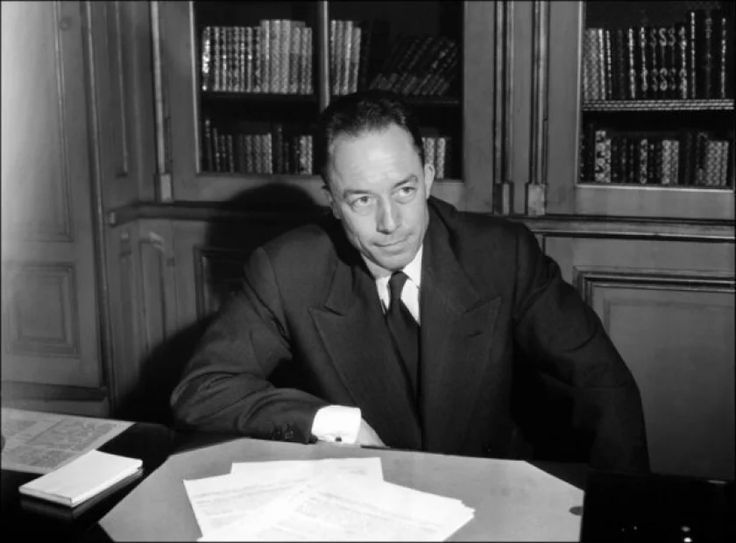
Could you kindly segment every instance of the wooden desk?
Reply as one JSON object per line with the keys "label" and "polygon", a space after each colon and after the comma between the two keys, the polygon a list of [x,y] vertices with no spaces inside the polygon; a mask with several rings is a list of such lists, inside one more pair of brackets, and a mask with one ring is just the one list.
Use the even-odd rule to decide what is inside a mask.
{"label": "wooden desk", "polygon": [[[72,516],[72,510],[51,504],[43,510],[29,508],[29,498],[21,497],[18,490],[19,486],[39,476],[39,474],[2,470],[2,512],[0,518],[0,533],[3,537],[10,536],[10,541],[88,541],[109,540],[96,523],[107,512],[138,485],[149,474],[161,465],[175,447],[175,433],[168,428],[158,424],[136,423],[100,447],[101,451],[143,459],[143,475],[137,479],[109,494],[92,498],[92,503],[86,503],[79,506],[85,511],[77,516]],[[39,505],[43,508],[46,504],[42,501]]]}
{"label": "wooden desk", "polygon": [[[101,528],[115,541],[130,540],[161,541],[194,541],[201,535],[182,482],[186,479],[195,479],[229,473],[233,462],[354,457],[381,457],[385,480],[419,490],[460,499],[475,510],[475,518],[451,537],[456,540],[489,540],[489,534],[497,534],[503,524],[525,522],[542,530],[557,524],[579,531],[582,502],[573,504],[560,504],[555,512],[545,512],[530,506],[542,493],[529,492],[529,507],[523,506],[512,511],[504,509],[500,493],[524,489],[527,481],[518,480],[520,461],[512,461],[454,456],[406,451],[360,448],[322,443],[307,445],[242,438],[232,439],[225,442],[174,454],[100,521]],[[577,480],[579,489],[586,472],[584,465],[560,465],[536,464],[549,473],[559,471],[567,481]],[[577,539],[577,532],[567,539]],[[550,485],[558,483],[551,478]]]}

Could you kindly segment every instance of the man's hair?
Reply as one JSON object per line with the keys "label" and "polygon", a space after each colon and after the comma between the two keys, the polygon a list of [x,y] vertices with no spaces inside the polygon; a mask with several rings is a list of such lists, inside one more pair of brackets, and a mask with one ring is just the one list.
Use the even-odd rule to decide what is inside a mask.
{"label": "man's hair", "polygon": [[318,120],[315,131],[314,144],[315,166],[329,188],[327,171],[331,145],[339,135],[357,136],[365,132],[384,129],[394,124],[406,130],[411,136],[416,150],[423,166],[425,159],[421,135],[413,112],[396,93],[379,90],[371,90],[346,95],[336,99],[323,111]]}

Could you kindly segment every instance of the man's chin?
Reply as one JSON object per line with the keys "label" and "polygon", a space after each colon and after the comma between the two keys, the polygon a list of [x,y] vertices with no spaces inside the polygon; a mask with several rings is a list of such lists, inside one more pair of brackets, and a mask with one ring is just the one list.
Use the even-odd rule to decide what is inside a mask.
{"label": "man's chin", "polygon": [[391,254],[374,255],[373,262],[385,270],[392,272],[403,268],[412,261],[413,257],[409,252],[404,252],[393,255]]}

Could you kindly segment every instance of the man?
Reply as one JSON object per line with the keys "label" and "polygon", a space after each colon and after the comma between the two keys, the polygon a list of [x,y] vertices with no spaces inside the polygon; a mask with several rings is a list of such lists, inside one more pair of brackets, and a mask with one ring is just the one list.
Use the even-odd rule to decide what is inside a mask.
{"label": "man", "polygon": [[316,137],[316,162],[320,167],[334,221],[295,229],[255,250],[246,266],[243,290],[224,308],[204,337],[171,398],[175,416],[184,427],[306,442],[316,439],[478,456],[519,457],[564,451],[599,468],[625,470],[649,469],[640,396],[634,380],[592,311],[560,276],[557,265],[541,253],[532,233],[522,225],[487,216],[458,212],[451,206],[429,196],[434,176],[433,165],[424,162],[421,138],[412,115],[395,95],[373,91],[338,98],[323,112]]}

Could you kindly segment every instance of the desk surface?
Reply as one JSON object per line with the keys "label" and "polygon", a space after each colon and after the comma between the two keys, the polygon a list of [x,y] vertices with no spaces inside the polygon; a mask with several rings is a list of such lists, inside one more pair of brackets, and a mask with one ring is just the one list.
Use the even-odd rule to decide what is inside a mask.
{"label": "desk surface", "polygon": [[[182,481],[230,473],[232,462],[355,457],[381,457],[384,477],[388,481],[415,489],[460,499],[476,511],[475,518],[453,535],[451,539],[464,540],[512,540],[525,536],[532,540],[575,540],[579,537],[582,491],[549,474],[555,467],[549,463],[543,471],[521,461],[463,457],[407,451],[368,449],[322,443],[309,445],[240,438],[173,455],[101,520],[100,525],[113,540],[196,540],[201,534],[187,497]],[[568,480],[574,472],[579,482],[584,477],[585,466],[562,468]]]}
{"label": "desk surface", "polygon": [[[175,446],[175,433],[168,428],[159,424],[137,423],[103,445],[98,449],[106,452],[143,459],[143,476],[110,493],[105,493],[82,505],[75,512],[71,509],[19,496],[18,487],[26,482],[38,477],[39,474],[2,470],[2,513],[0,517],[0,535],[11,536],[11,540],[28,541],[56,541],[65,540],[86,541],[109,540],[96,524],[99,519],[148,475],[163,463]],[[85,512],[77,514],[80,509]]]}

